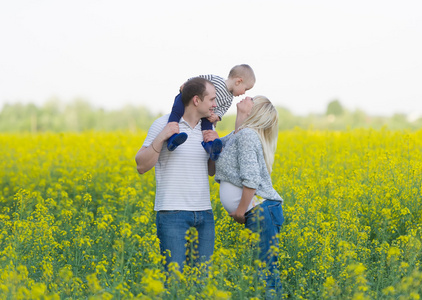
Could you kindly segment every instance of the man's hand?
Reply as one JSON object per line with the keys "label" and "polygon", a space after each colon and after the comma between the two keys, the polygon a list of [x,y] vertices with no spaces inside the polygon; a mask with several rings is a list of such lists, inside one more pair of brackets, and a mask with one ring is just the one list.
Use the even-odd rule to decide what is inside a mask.
{"label": "man's hand", "polygon": [[214,141],[215,139],[219,138],[218,133],[216,131],[212,130],[207,130],[203,131],[203,138],[204,142]]}
{"label": "man's hand", "polygon": [[158,136],[159,140],[164,141],[171,137],[174,133],[175,134],[179,133],[179,124],[176,122],[169,122],[160,133]]}

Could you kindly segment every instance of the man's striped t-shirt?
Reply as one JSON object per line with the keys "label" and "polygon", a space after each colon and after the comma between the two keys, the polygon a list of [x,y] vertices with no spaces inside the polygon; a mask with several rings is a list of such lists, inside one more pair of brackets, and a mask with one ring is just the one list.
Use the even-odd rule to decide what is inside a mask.
{"label": "man's striped t-shirt", "polygon": [[[201,144],[203,137],[201,129],[201,120],[193,129],[182,117],[179,123],[179,132],[185,132],[188,136],[187,141],[171,152],[167,150],[167,144],[165,141],[161,150],[157,164],[155,166],[156,188],[155,203],[154,210],[177,210],[198,211],[211,209],[208,173],[208,160],[209,156],[204,149]],[[169,115],[165,115],[156,120],[149,129],[147,136],[143,144],[145,147],[149,146],[166,125],[168,120]]]}

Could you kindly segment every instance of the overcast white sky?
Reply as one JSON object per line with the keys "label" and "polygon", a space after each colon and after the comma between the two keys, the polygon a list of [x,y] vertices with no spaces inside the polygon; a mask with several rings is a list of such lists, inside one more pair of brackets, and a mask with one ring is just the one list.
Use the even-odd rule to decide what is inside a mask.
{"label": "overcast white sky", "polygon": [[[54,96],[66,103],[79,96],[91,102],[93,106],[114,109],[126,104],[145,105],[155,112],[169,112],[178,87],[187,79],[198,74],[216,74],[226,78],[231,67],[245,62],[254,69],[257,79],[255,87],[247,95],[266,95],[275,104],[290,109],[293,113],[301,114],[325,112],[328,103],[337,98],[348,110],[361,109],[371,114],[422,113],[422,0],[349,0],[267,0],[251,1],[215,0],[211,1],[191,0],[164,0],[160,1],[128,0],[119,1],[103,0],[74,0],[70,1],[48,0],[0,0],[0,110],[4,103],[29,102],[41,105]],[[235,104],[229,112],[235,112]]]}

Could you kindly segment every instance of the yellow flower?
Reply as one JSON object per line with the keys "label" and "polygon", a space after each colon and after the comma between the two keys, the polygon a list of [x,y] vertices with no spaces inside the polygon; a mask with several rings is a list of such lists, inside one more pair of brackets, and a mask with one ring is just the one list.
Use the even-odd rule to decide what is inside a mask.
{"label": "yellow flower", "polygon": [[393,246],[389,248],[387,255],[387,259],[388,261],[392,260],[396,260],[397,258],[400,254],[400,249],[396,247]]}
{"label": "yellow flower", "polygon": [[390,295],[394,295],[395,291],[394,287],[393,286],[389,286],[387,287],[382,290],[383,294],[387,296]]}
{"label": "yellow flower", "polygon": [[132,235],[131,226],[131,225],[127,223],[126,222],[121,230],[121,233],[122,237],[126,237],[126,238],[131,236]]}
{"label": "yellow flower", "polygon": [[46,285],[43,283],[35,283],[31,290],[31,296],[35,299],[41,298],[41,296],[44,296],[47,289],[46,290]]}
{"label": "yellow flower", "polygon": [[98,280],[96,273],[92,273],[86,277],[88,286],[91,293],[95,294],[102,290],[102,289]]}

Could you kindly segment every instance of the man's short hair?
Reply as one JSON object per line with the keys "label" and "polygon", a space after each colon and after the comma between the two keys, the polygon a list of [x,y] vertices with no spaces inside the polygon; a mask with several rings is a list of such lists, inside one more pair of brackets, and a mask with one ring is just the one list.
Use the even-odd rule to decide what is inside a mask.
{"label": "man's short hair", "polygon": [[199,77],[194,77],[186,82],[184,85],[182,92],[182,101],[185,107],[189,105],[190,100],[195,96],[198,96],[202,101],[207,94],[206,89],[206,84],[208,83],[212,85],[213,84],[209,81],[203,78]]}

